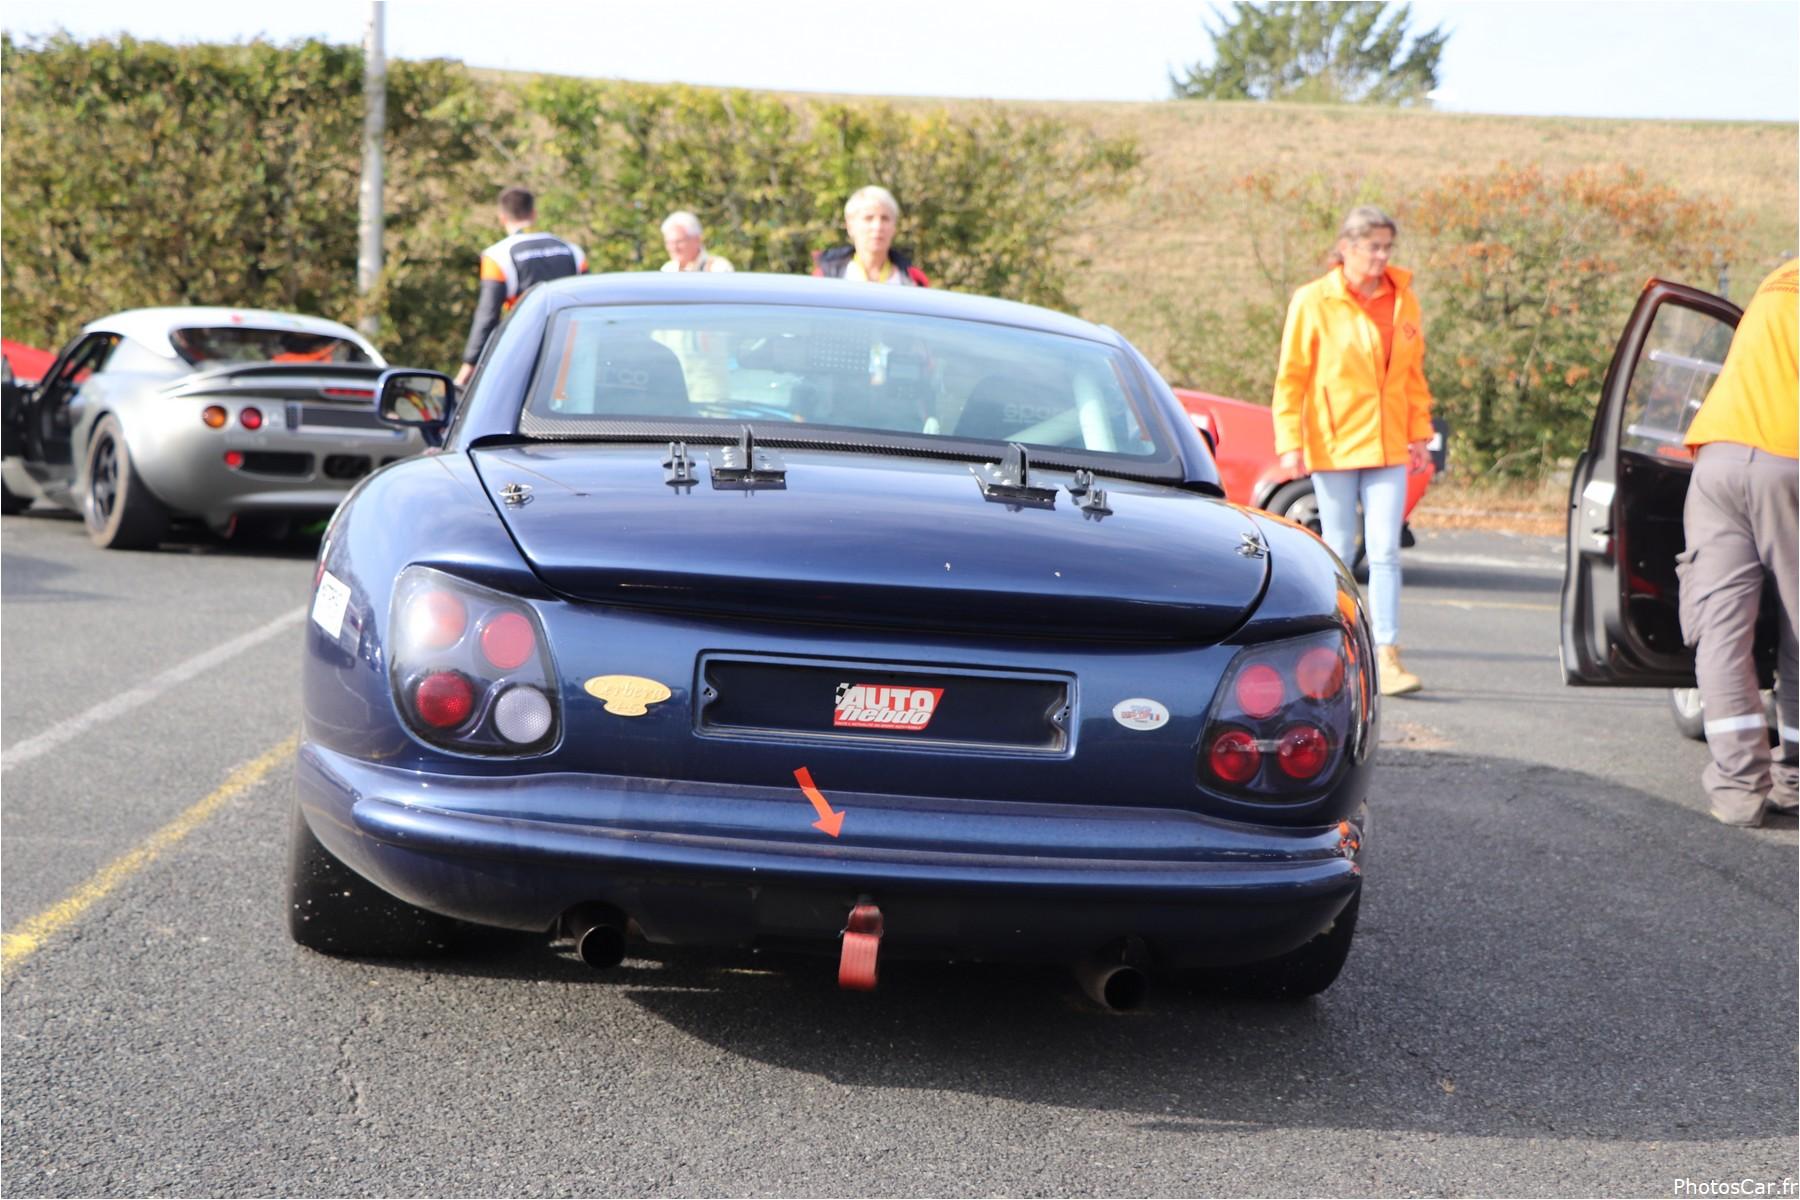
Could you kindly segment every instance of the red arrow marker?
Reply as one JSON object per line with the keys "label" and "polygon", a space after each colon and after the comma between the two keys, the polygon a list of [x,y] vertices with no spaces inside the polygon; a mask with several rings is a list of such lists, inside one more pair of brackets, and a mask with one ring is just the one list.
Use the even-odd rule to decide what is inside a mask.
{"label": "red arrow marker", "polygon": [[819,815],[819,819],[811,824],[834,838],[839,836],[845,815],[845,811],[833,811],[826,799],[815,785],[808,768],[802,767],[795,770],[795,777],[802,791]]}

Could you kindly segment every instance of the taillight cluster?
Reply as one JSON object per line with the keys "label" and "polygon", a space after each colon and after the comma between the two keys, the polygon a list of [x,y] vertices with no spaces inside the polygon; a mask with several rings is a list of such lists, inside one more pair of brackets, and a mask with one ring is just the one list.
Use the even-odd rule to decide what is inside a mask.
{"label": "taillight cluster", "polygon": [[[230,410],[221,405],[213,404],[204,408],[201,413],[202,423],[213,429],[222,429],[229,423],[231,415]],[[253,431],[260,429],[265,423],[262,411],[254,406],[243,406],[238,411],[239,422],[245,429]]]}
{"label": "taillight cluster", "polygon": [[1365,735],[1368,716],[1368,689],[1363,686],[1367,665],[1359,660],[1358,643],[1343,630],[1250,647],[1235,659],[1213,704],[1200,748],[1199,775],[1204,785],[1251,798],[1276,801],[1309,798],[1328,786]]}
{"label": "taillight cluster", "polygon": [[391,677],[398,706],[411,728],[426,740],[452,749],[479,754],[538,753],[555,742],[560,716],[547,645],[534,613],[514,599],[428,568],[412,567],[403,572],[396,586],[390,633]]}

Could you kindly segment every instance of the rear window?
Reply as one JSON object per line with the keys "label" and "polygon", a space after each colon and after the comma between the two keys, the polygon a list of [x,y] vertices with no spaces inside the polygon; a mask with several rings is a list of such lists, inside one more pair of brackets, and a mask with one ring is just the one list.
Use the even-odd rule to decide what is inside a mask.
{"label": "rear window", "polygon": [[1164,457],[1169,453],[1123,355],[1112,347],[1075,337],[964,320],[823,308],[736,305],[579,307],[557,314],[538,376],[521,418],[520,431],[539,436],[577,436],[625,421],[709,421],[733,432],[747,421],[933,438],[1020,443],[1086,454]]}
{"label": "rear window", "polygon": [[217,363],[328,363],[367,364],[373,360],[355,342],[334,336],[288,330],[276,330],[234,325],[219,327],[191,327],[173,330],[170,342],[186,362],[196,366]]}

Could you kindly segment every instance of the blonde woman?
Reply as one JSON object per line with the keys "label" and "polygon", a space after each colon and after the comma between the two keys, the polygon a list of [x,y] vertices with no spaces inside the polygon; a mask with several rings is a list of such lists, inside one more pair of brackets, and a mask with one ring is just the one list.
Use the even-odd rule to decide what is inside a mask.
{"label": "blonde woman", "polygon": [[814,276],[902,286],[930,287],[930,279],[903,254],[892,249],[892,244],[900,214],[898,203],[887,189],[872,185],[860,189],[850,197],[845,206],[845,225],[851,244],[815,253]]}
{"label": "blonde woman", "polygon": [[1425,346],[1419,302],[1410,287],[1411,273],[1390,263],[1398,229],[1393,219],[1376,207],[1361,206],[1346,215],[1325,275],[1299,288],[1288,308],[1272,407],[1281,466],[1297,473],[1303,466],[1313,480],[1324,540],[1346,563],[1353,558],[1360,523],[1369,563],[1369,601],[1378,657],[1378,682],[1384,696],[1418,692],[1422,681],[1402,665],[1399,645],[1400,541],[1409,469],[1423,469],[1431,436],[1431,396],[1422,370]]}

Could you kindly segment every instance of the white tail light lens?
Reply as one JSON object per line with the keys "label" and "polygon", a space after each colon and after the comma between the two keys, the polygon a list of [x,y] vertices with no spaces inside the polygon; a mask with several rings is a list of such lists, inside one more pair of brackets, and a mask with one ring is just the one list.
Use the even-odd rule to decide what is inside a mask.
{"label": "white tail light lens", "polygon": [[553,723],[553,711],[549,699],[540,689],[527,685],[515,685],[502,692],[494,707],[494,723],[499,733],[510,742],[520,745],[536,744],[544,739]]}

